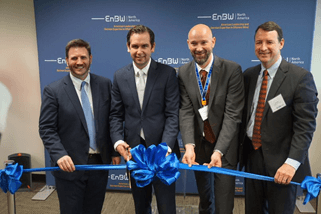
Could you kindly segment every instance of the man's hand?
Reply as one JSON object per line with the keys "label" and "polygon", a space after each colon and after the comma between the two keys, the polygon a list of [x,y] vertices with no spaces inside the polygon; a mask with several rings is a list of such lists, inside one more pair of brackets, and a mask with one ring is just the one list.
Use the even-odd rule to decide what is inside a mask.
{"label": "man's hand", "polygon": [[214,166],[217,167],[222,167],[221,154],[219,152],[215,151],[212,155],[211,157],[211,161],[208,165],[208,163],[204,163],[204,165],[207,165],[209,169],[210,168]]}
{"label": "man's hand", "polygon": [[188,164],[190,168],[193,165],[191,164],[196,165],[200,165],[196,162],[195,161],[195,157],[194,146],[192,145],[187,144],[186,146],[185,144],[185,149],[186,151],[182,159],[182,163]]}
{"label": "man's hand", "polygon": [[129,145],[128,144],[124,142],[125,143],[120,143],[117,147],[116,149],[119,154],[123,157],[125,161],[129,161],[132,157],[132,155],[130,153],[130,149],[131,149]]}
{"label": "man's hand", "polygon": [[115,165],[119,165],[121,161],[121,160],[120,156],[114,156],[116,157],[112,157],[112,164]]}
{"label": "man's hand", "polygon": [[291,181],[296,171],[295,168],[288,164],[284,163],[277,171],[274,177],[274,179],[275,183],[282,184],[289,184]]}
{"label": "man's hand", "polygon": [[75,171],[75,167],[73,162],[70,156],[66,155],[64,156],[59,159],[58,159],[57,163],[61,170],[68,172],[72,172]]}

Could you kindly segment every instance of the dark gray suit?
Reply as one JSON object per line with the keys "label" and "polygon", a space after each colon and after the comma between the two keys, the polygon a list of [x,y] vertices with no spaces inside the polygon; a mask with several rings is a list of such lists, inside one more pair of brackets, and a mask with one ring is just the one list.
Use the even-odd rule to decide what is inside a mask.
{"label": "dark gray suit", "polygon": [[[132,148],[142,143],[147,147],[153,144],[156,145],[165,142],[179,158],[180,154],[177,140],[178,130],[179,92],[178,81],[177,81],[175,69],[169,66],[158,63],[151,59],[151,63],[148,73],[144,96],[142,109],[141,109],[136,87],[134,69],[132,63],[115,72],[114,76],[112,92],[112,103],[110,120],[111,130],[111,137],[114,144],[119,140],[124,140]],[[158,179],[152,182],[155,190],[159,212],[168,214],[176,212],[175,203],[175,183],[168,187]],[[150,213],[151,191],[151,185],[141,188],[136,187],[133,181],[132,190],[135,204],[136,213]],[[143,143],[140,136],[140,132],[143,127],[145,139]]]}
{"label": "dark gray suit", "polygon": [[[81,104],[72,81],[69,74],[56,82],[50,84],[44,88],[39,123],[39,132],[45,147],[48,151],[51,158],[51,162],[52,166],[57,166],[57,160],[66,155],[69,155],[75,165],[80,165],[89,164],[89,137],[85,118]],[[67,187],[61,187],[59,193],[60,207],[62,213],[100,213],[104,199],[108,176],[108,171],[76,171],[71,173],[60,171],[52,172],[55,177],[57,185],[64,183]],[[109,116],[111,97],[111,82],[109,79],[92,74],[90,74],[90,82],[92,94],[96,133],[96,142],[100,152],[101,161],[106,164],[110,164],[112,154],[114,151],[111,141],[109,131]],[[90,196],[91,192],[94,196],[92,201],[88,201],[89,210],[84,210],[80,204],[85,206],[85,201],[72,206],[72,202],[68,203],[70,194],[74,198],[79,198],[79,202],[83,200],[84,194]],[[77,189],[72,187],[77,181],[83,185],[83,180],[88,178],[94,181],[97,186],[91,186],[89,191],[84,193],[82,188]],[[63,181],[58,184],[58,181]]]}
{"label": "dark gray suit", "polygon": [[[301,163],[292,180],[294,181],[301,182],[305,176],[311,174],[308,156],[308,151],[316,125],[317,106],[318,100],[316,87],[311,73],[282,59],[267,96],[261,127],[261,131],[262,147],[258,150],[254,150],[251,142],[246,135],[246,131],[251,114],[251,109],[254,93],[261,67],[260,65],[247,69],[244,73],[244,78],[246,97],[246,101],[243,116],[243,121],[241,131],[240,164],[246,166],[246,171],[269,176],[274,177],[277,170],[283,165],[287,158],[291,158]],[[293,213],[296,194],[293,185],[280,185],[269,182],[257,182],[247,178],[246,183],[246,189],[247,213],[262,213],[263,202],[263,198],[268,198],[270,213]],[[268,101],[279,95],[281,94],[285,102],[286,106],[273,113]],[[268,191],[263,195],[263,189],[259,195],[255,189],[262,188],[259,186],[267,186]]]}
{"label": "dark gray suit", "polygon": [[[179,79],[181,98],[181,104],[179,117],[180,123],[180,129],[184,144],[195,144],[196,162],[201,164],[210,162],[214,149],[218,149],[224,154],[222,158],[222,167],[232,169],[236,169],[237,162],[239,125],[241,121],[242,110],[244,105],[244,90],[241,67],[234,62],[223,59],[215,56],[210,86],[210,92],[208,108],[208,119],[216,138],[214,145],[203,139],[203,121],[198,111],[202,107],[201,102],[201,96],[196,77],[195,64],[195,60],[179,68]],[[234,177],[215,174],[215,205],[216,213],[231,213],[233,209],[235,185]],[[204,181],[202,179],[211,175],[207,173],[195,173],[201,200],[200,203],[200,213],[213,213],[213,193],[211,190],[212,184],[209,178]]]}

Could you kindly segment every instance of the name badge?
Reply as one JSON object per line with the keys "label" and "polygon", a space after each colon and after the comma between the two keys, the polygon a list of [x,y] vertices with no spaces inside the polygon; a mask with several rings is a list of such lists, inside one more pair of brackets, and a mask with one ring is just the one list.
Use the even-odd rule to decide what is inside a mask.
{"label": "name badge", "polygon": [[282,95],[280,94],[267,102],[269,103],[269,104],[273,113],[281,109],[286,106],[285,102]]}
{"label": "name badge", "polygon": [[199,112],[203,121],[205,121],[208,117],[208,105],[204,106],[202,108],[198,109]]}

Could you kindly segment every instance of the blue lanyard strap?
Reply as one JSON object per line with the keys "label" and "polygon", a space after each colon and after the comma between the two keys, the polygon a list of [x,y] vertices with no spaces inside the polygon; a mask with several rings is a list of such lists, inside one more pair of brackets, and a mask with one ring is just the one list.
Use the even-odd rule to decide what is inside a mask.
{"label": "blue lanyard strap", "polygon": [[201,95],[203,101],[206,101],[206,93],[207,93],[210,80],[211,74],[213,69],[214,59],[213,60],[213,64],[212,62],[211,68],[207,76],[207,77],[204,88],[203,88],[199,72],[196,63],[195,65],[196,71],[196,75],[200,91]]}

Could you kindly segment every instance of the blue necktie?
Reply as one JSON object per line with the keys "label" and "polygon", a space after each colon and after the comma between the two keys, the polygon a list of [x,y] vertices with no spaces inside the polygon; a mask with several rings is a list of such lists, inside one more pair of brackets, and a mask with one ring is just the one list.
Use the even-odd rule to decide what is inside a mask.
{"label": "blue necktie", "polygon": [[90,142],[90,147],[94,150],[96,150],[95,135],[95,130],[94,117],[91,108],[89,100],[86,92],[84,87],[86,83],[84,80],[81,84],[81,94],[82,106],[84,113],[87,125]]}

